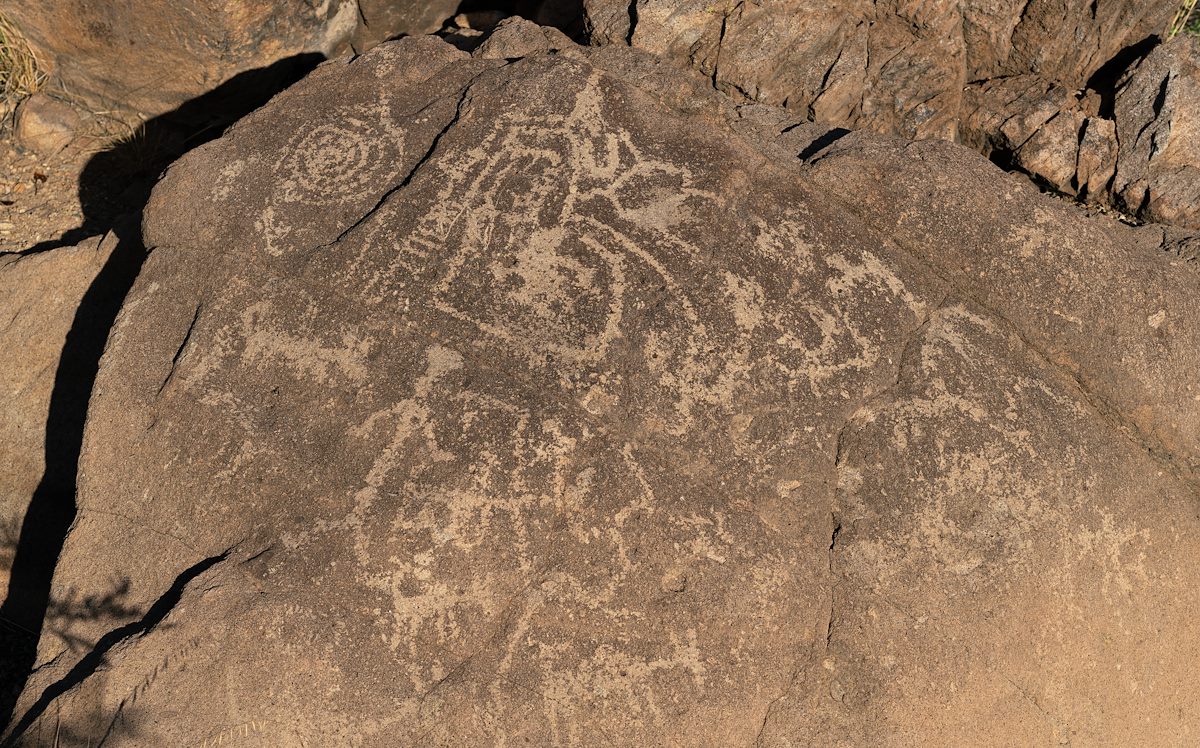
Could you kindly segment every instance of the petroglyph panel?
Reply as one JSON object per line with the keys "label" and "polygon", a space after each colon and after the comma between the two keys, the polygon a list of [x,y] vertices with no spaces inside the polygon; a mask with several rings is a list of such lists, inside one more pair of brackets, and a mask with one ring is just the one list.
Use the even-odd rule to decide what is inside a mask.
{"label": "petroglyph panel", "polygon": [[[112,337],[89,415],[80,502],[112,513],[87,512],[64,548],[61,586],[128,574],[138,595],[171,588],[187,550],[165,540],[131,559],[112,551],[131,523],[189,540],[197,560],[229,552],[228,572],[195,582],[156,635],[170,642],[198,634],[211,657],[161,671],[137,703],[180,718],[144,727],[147,740],[198,742],[251,720],[284,724],[308,745],[783,745],[836,740],[872,746],[895,734],[935,744],[947,707],[964,716],[960,727],[1053,700],[1055,716],[1021,722],[1020,742],[1042,742],[1088,724],[1087,700],[1060,697],[1082,678],[1108,635],[1144,685],[1152,673],[1136,642],[1155,629],[1138,602],[1181,625],[1197,586],[1169,559],[1194,556],[1185,497],[1182,480],[1122,441],[1075,381],[1030,342],[1037,335],[960,296],[943,274],[858,219],[848,205],[812,188],[802,168],[778,162],[729,131],[724,114],[665,102],[594,64],[582,49],[512,61],[438,60],[425,41],[401,40],[342,68],[327,67],[223,139],[183,160],[159,186],[146,228],[155,245]],[[376,163],[373,142],[345,146],[346,155],[387,173],[364,188],[337,158],[346,127],[384,127],[371,97],[386,105],[405,156]],[[229,202],[204,223],[171,204],[184,194]],[[302,127],[277,127],[269,114],[310,102]],[[308,173],[351,187],[349,198],[311,193]],[[150,674],[126,649],[119,653],[131,689]],[[1044,610],[1050,623],[1034,638],[1016,610]],[[1135,494],[1113,488],[1124,471],[1147,479]],[[293,212],[285,222],[256,225],[266,205]],[[1154,685],[1191,693],[1175,670]],[[43,682],[72,664],[69,654],[37,675]],[[1123,696],[1110,702],[1131,713],[1150,703]],[[1132,506],[1164,506],[1139,519]]]}

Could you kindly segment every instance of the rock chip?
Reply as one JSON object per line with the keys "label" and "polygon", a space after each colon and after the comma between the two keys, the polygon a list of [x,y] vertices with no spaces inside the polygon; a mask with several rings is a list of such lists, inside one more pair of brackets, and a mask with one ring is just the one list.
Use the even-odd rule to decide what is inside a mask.
{"label": "rock chip", "polygon": [[508,39],[472,57],[427,37],[384,44],[353,61],[334,60],[174,166],[155,190],[143,229],[152,252],[113,331],[98,378],[83,447],[77,517],[56,572],[55,589],[97,590],[128,579],[130,620],[80,629],[97,646],[86,656],[44,636],[16,729],[55,725],[121,745],[431,745],[1180,744],[1197,741],[1196,640],[1200,407],[1191,376],[1200,363],[1200,285],[1182,235],[1087,217],[952,143],[911,143],[805,124],[783,109],[725,101],[700,79],[624,48],[575,48],[518,22],[500,26]]}
{"label": "rock chip", "polygon": [[52,156],[67,147],[76,136],[82,123],[80,116],[72,105],[42,93],[36,93],[24,100],[17,108],[15,115],[14,138],[18,145],[43,156]]}

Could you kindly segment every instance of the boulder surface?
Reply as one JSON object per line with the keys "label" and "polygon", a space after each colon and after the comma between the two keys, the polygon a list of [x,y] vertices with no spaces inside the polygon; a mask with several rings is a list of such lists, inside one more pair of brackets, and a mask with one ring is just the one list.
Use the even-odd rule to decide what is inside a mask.
{"label": "boulder surface", "polygon": [[1183,744],[1196,741],[1198,576],[1200,400],[1191,376],[1200,363],[1200,275],[1164,229],[1126,227],[1047,197],[965,148],[825,130],[773,106],[732,104],[702,79],[623,47],[588,49],[510,21],[472,57],[429,37],[389,42],[352,61],[333,61],[170,169],[149,204],[143,231],[151,253],[114,328],[96,385],[82,452],[77,517],[56,570],[55,589],[97,589],[128,579],[129,620],[80,629],[96,644],[84,653],[44,636],[15,730],[66,729],[71,744],[142,745],[876,745]]}
{"label": "boulder surface", "polygon": [[220,3],[191,0],[146,3],[139,0],[107,0],[93,3],[76,0],[5,0],[3,11],[23,34],[55,83],[96,109],[132,110],[147,116],[159,115],[211,90],[241,72],[265,67],[285,58],[308,53],[329,55],[355,31],[359,18],[355,0],[283,0],[230,0]]}

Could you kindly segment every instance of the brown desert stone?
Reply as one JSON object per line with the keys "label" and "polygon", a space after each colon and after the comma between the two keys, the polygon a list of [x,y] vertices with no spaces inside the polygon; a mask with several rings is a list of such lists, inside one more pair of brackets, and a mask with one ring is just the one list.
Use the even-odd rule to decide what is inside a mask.
{"label": "brown desert stone", "polygon": [[45,157],[53,156],[68,146],[78,133],[82,123],[80,116],[72,105],[38,92],[24,100],[17,108],[15,113],[14,138],[18,145]]}
{"label": "brown desert stone", "polygon": [[655,746],[1186,744],[1197,740],[1196,642],[1200,405],[1192,374],[1200,363],[1200,278],[1186,258],[1189,236],[1086,216],[949,142],[910,143],[807,125],[782,109],[729,102],[700,79],[626,48],[581,49],[522,23],[507,23],[505,40],[469,56],[428,37],[388,43],[353,61],[334,60],[171,168],[154,192],[143,227],[151,253],[111,336],[92,401],[81,461],[79,511],[56,572],[55,589],[103,589],[113,578],[130,580],[128,625],[80,629],[97,647],[86,656],[44,636],[16,728],[56,724],[115,746],[199,745],[236,738],[244,745],[588,745]]}
{"label": "brown desert stone", "polygon": [[285,58],[306,53],[329,55],[351,35],[359,21],[355,2],[348,0],[284,0],[230,0],[218,3],[189,0],[146,2],[138,0],[106,0],[97,3],[78,0],[9,0],[4,3],[4,13],[20,29],[56,84],[98,109],[119,108],[152,116],[163,113],[220,85],[240,72],[265,67]]}

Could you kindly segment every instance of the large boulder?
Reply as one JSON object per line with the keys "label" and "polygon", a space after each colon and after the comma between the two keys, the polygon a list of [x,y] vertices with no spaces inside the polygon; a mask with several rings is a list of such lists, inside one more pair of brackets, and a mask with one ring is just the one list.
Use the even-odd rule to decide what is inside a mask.
{"label": "large boulder", "polygon": [[624,48],[579,49],[560,37],[508,23],[472,57],[430,38],[390,42],[353,61],[333,61],[173,167],[155,190],[143,225],[151,254],[112,333],[93,396],[81,462],[79,510],[55,574],[54,589],[98,589],[128,579],[129,618],[80,629],[95,645],[82,653],[44,636],[14,730],[58,730],[64,745],[363,745],[875,745],[1184,744],[1197,741],[1196,643],[1200,403],[1191,383],[1200,358],[1200,282],[1178,236],[1086,216],[951,143],[911,144],[803,124],[781,108],[732,105],[698,79]]}
{"label": "large boulder", "polygon": [[98,3],[79,0],[3,0],[0,9],[21,31],[55,83],[97,109],[132,110],[148,116],[160,114],[214,88],[242,72],[268,66],[288,57],[306,54],[330,55],[347,40],[360,22],[355,0],[283,0],[227,0],[219,3],[194,0],[143,2],[136,0],[107,0]]}

